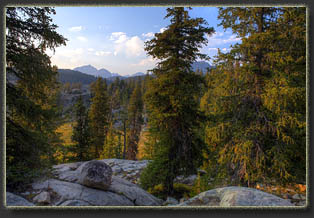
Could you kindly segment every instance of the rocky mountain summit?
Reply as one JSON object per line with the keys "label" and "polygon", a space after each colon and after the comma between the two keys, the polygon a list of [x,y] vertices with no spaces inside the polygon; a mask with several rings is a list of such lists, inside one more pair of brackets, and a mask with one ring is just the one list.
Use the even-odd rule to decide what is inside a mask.
{"label": "rocky mountain summit", "polygon": [[[179,202],[171,197],[164,201],[155,197],[138,186],[139,178],[142,171],[149,162],[148,160],[138,161],[115,159],[106,159],[102,160],[96,160],[63,164],[57,165],[53,167],[53,178],[43,179],[32,184],[30,189],[17,195],[7,192],[7,206],[106,206],[295,206],[290,201],[252,188],[236,187],[229,187],[219,188],[207,191],[183,202]],[[196,178],[195,174],[188,177],[178,176],[175,181],[192,185]],[[206,173],[201,171],[199,173]]]}
{"label": "rocky mountain summit", "polygon": [[77,71],[87,74],[92,75],[94,75],[93,76],[106,78],[120,76],[120,75],[116,73],[112,73],[106,69],[102,68],[103,69],[97,69],[91,65],[86,65],[78,67],[77,67],[72,70]]}

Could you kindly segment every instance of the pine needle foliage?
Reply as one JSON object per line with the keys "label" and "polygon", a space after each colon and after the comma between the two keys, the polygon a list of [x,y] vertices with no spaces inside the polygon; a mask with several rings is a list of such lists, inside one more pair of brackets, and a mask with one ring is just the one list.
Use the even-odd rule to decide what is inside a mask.
{"label": "pine needle foliage", "polygon": [[154,38],[145,44],[145,49],[150,56],[160,60],[157,65],[152,71],[155,77],[150,81],[146,95],[146,99],[147,111],[149,115],[149,127],[154,130],[154,136],[160,149],[159,154],[152,164],[160,165],[161,162],[163,167],[151,167],[159,170],[159,172],[147,173],[147,177],[153,177],[160,174],[160,178],[155,181],[160,181],[168,194],[173,194],[173,180],[177,175],[194,173],[201,160],[201,149],[204,144],[199,134],[199,127],[203,117],[199,110],[198,103],[195,97],[199,95],[202,81],[202,77],[194,73],[191,68],[191,64],[199,58],[206,60],[207,56],[199,52],[200,47],[207,43],[206,34],[211,34],[214,32],[213,28],[208,28],[205,20],[201,18],[190,18],[186,9],[180,7],[176,8],[168,8],[166,18],[170,18],[170,24],[164,32],[160,33],[156,33]]}
{"label": "pine needle foliage", "polygon": [[94,150],[93,158],[99,158],[104,145],[108,130],[109,122],[108,123],[109,113],[109,100],[107,92],[107,87],[106,80],[99,77],[96,82],[91,85],[91,90],[92,94],[91,105],[89,110],[89,114],[91,133],[92,146]]}
{"label": "pine needle foliage", "polygon": [[213,175],[217,178],[228,177],[235,183],[249,186],[253,186],[258,182],[283,184],[293,182],[305,182],[306,144],[306,29],[305,21],[306,17],[305,8],[299,7],[276,8],[272,7],[265,7],[249,8],[241,7],[237,8],[219,8],[219,15],[221,24],[225,29],[229,28],[242,39],[242,43],[234,45],[229,53],[218,52],[216,67],[207,78],[209,90],[205,94],[201,101],[202,110],[210,117],[206,130],[206,142],[209,146],[208,163],[208,168],[212,168]]}
{"label": "pine needle foliage", "polygon": [[138,147],[139,137],[141,132],[143,121],[142,112],[143,114],[143,105],[141,88],[141,84],[137,84],[131,96],[128,108],[129,133],[127,143],[128,141],[128,145],[127,158],[131,160],[136,160],[136,156],[138,151]]}
{"label": "pine needle foliage", "polygon": [[83,102],[82,95],[80,95],[74,107],[74,110],[76,123],[73,128],[73,130],[72,141],[75,143],[73,152],[75,153],[76,161],[85,161],[90,160],[90,152],[91,136],[88,117],[88,111],[85,106]]}
{"label": "pine needle foliage", "polygon": [[52,22],[51,14],[55,14],[55,9],[47,7],[6,7],[6,73],[7,77],[6,84],[6,175],[8,188],[16,188],[30,181],[37,176],[40,176],[40,172],[47,169],[53,162],[52,153],[56,143],[59,141],[55,131],[57,124],[59,112],[56,103],[56,99],[59,88],[57,80],[57,69],[51,65],[49,56],[45,54],[46,49],[50,49],[54,50],[55,47],[65,44],[66,39],[55,31],[57,27]]}

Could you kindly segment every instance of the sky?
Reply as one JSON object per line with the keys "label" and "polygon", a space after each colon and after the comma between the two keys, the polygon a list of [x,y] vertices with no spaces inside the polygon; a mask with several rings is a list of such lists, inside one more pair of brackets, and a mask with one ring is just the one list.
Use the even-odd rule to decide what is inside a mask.
{"label": "sky", "polygon": [[[157,61],[148,56],[144,49],[144,43],[154,37],[154,33],[162,32],[170,23],[170,19],[164,19],[167,7],[55,7],[56,15],[52,15],[53,23],[59,26],[56,31],[68,39],[66,46],[61,46],[56,48],[55,52],[49,51],[48,54],[51,58],[52,64],[60,68],[71,69],[81,66],[90,64],[98,69],[104,68],[113,73],[117,73],[121,75],[131,75],[138,72],[146,73],[146,71],[154,68]],[[241,42],[240,38],[233,34],[230,29],[225,30],[220,26],[217,25],[221,22],[217,19],[218,13],[218,9],[214,7],[194,7],[189,12],[190,17],[194,18],[198,17],[202,17],[208,22],[208,26],[214,28],[215,34],[208,36],[208,44],[201,47],[201,52],[206,54],[213,58],[217,53],[217,48],[224,52],[229,51],[230,45]]]}

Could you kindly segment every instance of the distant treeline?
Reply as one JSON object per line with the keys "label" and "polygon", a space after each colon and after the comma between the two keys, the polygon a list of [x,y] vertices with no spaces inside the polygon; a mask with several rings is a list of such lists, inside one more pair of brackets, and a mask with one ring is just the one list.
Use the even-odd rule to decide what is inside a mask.
{"label": "distant treeline", "polygon": [[82,73],[81,72],[68,69],[58,69],[59,77],[58,75],[59,82],[63,83],[81,83],[85,85],[91,84],[91,83],[96,81],[97,77],[95,77],[95,76]]}

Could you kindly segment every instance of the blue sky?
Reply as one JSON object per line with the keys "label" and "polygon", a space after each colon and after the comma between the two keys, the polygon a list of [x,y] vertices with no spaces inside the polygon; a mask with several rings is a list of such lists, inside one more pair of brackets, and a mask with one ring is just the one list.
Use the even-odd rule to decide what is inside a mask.
{"label": "blue sky", "polygon": [[[137,72],[145,72],[155,66],[156,61],[146,55],[144,48],[144,42],[152,38],[154,33],[160,32],[170,23],[169,19],[164,19],[166,12],[166,7],[56,7],[56,15],[52,16],[53,22],[59,26],[57,31],[68,39],[66,46],[58,47],[54,53],[48,52],[51,57],[52,63],[60,68],[72,69],[79,66],[90,64],[98,69],[104,68],[113,73],[118,73],[121,75],[133,74]],[[214,7],[194,7],[189,11],[190,17],[202,17],[208,22],[208,26],[214,28],[216,33],[208,38],[209,43],[200,50],[212,58],[217,52],[217,47],[223,51],[227,51],[231,45],[241,41],[239,38],[232,34],[231,30],[225,30],[221,27],[216,26],[219,22],[217,19],[218,13],[218,9]]]}

